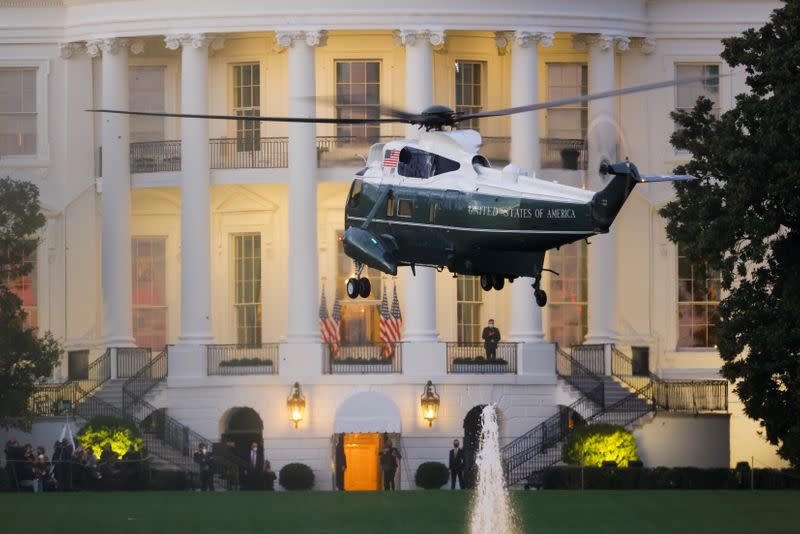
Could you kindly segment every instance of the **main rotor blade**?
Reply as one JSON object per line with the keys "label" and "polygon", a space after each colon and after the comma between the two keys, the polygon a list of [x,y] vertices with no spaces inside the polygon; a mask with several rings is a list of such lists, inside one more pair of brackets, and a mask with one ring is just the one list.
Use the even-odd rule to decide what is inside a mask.
{"label": "main rotor blade", "polygon": [[204,114],[189,114],[162,112],[127,111],[122,110],[100,109],[88,109],[89,112],[123,114],[127,115],[206,119],[227,120],[239,120],[269,122],[300,123],[339,124],[367,124],[390,123],[409,123],[409,121],[401,118],[317,118],[295,117],[251,116],[226,115]]}
{"label": "main rotor blade", "polygon": [[589,101],[662,88],[717,79],[727,75],[717,75],[719,76],[675,79],[612,90],[591,94],[554,100],[535,104],[491,111],[472,113],[455,117],[454,121],[459,122],[476,118],[503,116],[581,103]]}

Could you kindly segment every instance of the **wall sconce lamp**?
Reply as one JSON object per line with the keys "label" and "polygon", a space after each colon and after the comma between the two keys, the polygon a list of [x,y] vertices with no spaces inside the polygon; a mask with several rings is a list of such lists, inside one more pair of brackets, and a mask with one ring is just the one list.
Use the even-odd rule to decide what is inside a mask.
{"label": "wall sconce lamp", "polygon": [[425,386],[424,392],[420,401],[424,419],[427,419],[430,428],[433,422],[437,417],[440,404],[440,398],[436,391],[435,387],[430,379]]}
{"label": "wall sconce lamp", "polygon": [[290,421],[294,423],[294,427],[297,428],[299,423],[303,418],[305,410],[306,401],[301,392],[299,383],[295,381],[290,395],[287,399],[287,405],[290,415]]}

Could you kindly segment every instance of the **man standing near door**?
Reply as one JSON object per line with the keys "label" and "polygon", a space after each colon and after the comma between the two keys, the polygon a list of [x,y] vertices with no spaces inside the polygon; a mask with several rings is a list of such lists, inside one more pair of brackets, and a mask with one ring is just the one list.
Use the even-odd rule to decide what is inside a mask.
{"label": "man standing near door", "polygon": [[247,488],[251,490],[256,490],[263,489],[262,479],[263,481],[263,454],[259,451],[258,442],[252,442],[250,449],[248,463],[248,468],[246,473],[247,483]]}
{"label": "man standing near door", "polygon": [[453,441],[453,447],[449,453],[449,468],[451,476],[451,489],[455,489],[456,479],[458,480],[459,488],[464,489],[463,475],[464,463],[464,456],[463,451],[460,447],[459,441],[457,439]]}

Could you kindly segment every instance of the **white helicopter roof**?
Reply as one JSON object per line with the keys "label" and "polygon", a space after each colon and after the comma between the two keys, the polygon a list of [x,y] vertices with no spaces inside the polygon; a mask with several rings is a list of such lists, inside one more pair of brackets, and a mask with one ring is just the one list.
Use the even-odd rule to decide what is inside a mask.
{"label": "white helicopter roof", "polygon": [[[506,197],[519,197],[537,200],[582,203],[590,201],[594,192],[528,176],[516,165],[508,165],[502,170],[489,167],[486,159],[477,153],[482,143],[481,135],[475,130],[424,131],[419,139],[405,139],[376,144],[371,147],[366,169],[359,174],[367,181],[378,184],[394,184],[433,190],[458,190],[464,192],[477,192]],[[407,147],[426,152],[421,156],[430,160],[437,155],[459,164],[458,169],[426,177],[403,176],[399,162],[401,151]]]}

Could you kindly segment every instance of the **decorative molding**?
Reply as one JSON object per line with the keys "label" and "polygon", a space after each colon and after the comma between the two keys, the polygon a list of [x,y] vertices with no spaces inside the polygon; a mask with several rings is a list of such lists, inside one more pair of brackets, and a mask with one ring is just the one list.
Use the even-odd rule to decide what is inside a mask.
{"label": "decorative molding", "polygon": [[220,38],[212,34],[204,33],[182,33],[178,34],[165,35],[164,39],[166,48],[170,50],[176,50],[181,47],[191,46],[192,48],[198,49],[212,45],[215,40]]}
{"label": "decorative molding", "polygon": [[587,50],[589,46],[596,46],[603,52],[615,49],[623,53],[629,49],[631,40],[629,36],[609,34],[575,34],[573,37],[573,49],[580,51]]}
{"label": "decorative molding", "polygon": [[641,50],[645,55],[649,55],[654,53],[656,48],[656,42],[655,38],[651,37],[646,37],[639,40]]}
{"label": "decorative molding", "polygon": [[145,46],[144,40],[138,39],[131,42],[129,49],[132,54],[136,55],[143,54]]}
{"label": "decorative molding", "polygon": [[70,42],[66,43],[60,43],[59,48],[59,54],[62,59],[69,59],[76,53],[80,53],[81,51],[85,51],[85,44],[78,42]]}
{"label": "decorative molding", "polygon": [[292,48],[297,42],[304,43],[309,47],[322,46],[325,35],[324,32],[320,30],[299,30],[297,31],[278,31],[275,35],[276,44],[281,48]]}
{"label": "decorative molding", "polygon": [[415,46],[418,42],[429,41],[432,46],[436,47],[440,47],[444,45],[446,36],[445,30],[440,30],[420,29],[414,30],[402,29],[395,32],[396,42],[403,46]]}
{"label": "decorative molding", "polygon": [[92,57],[96,57],[101,53],[115,55],[122,49],[126,49],[129,47],[129,43],[128,39],[120,38],[104,38],[102,39],[95,39],[86,41],[86,49],[88,54]]}
{"label": "decorative molding", "polygon": [[544,47],[549,47],[553,45],[554,39],[554,34],[547,32],[535,32],[518,30],[513,33],[514,46],[524,48],[532,45],[535,46],[539,44]]}

